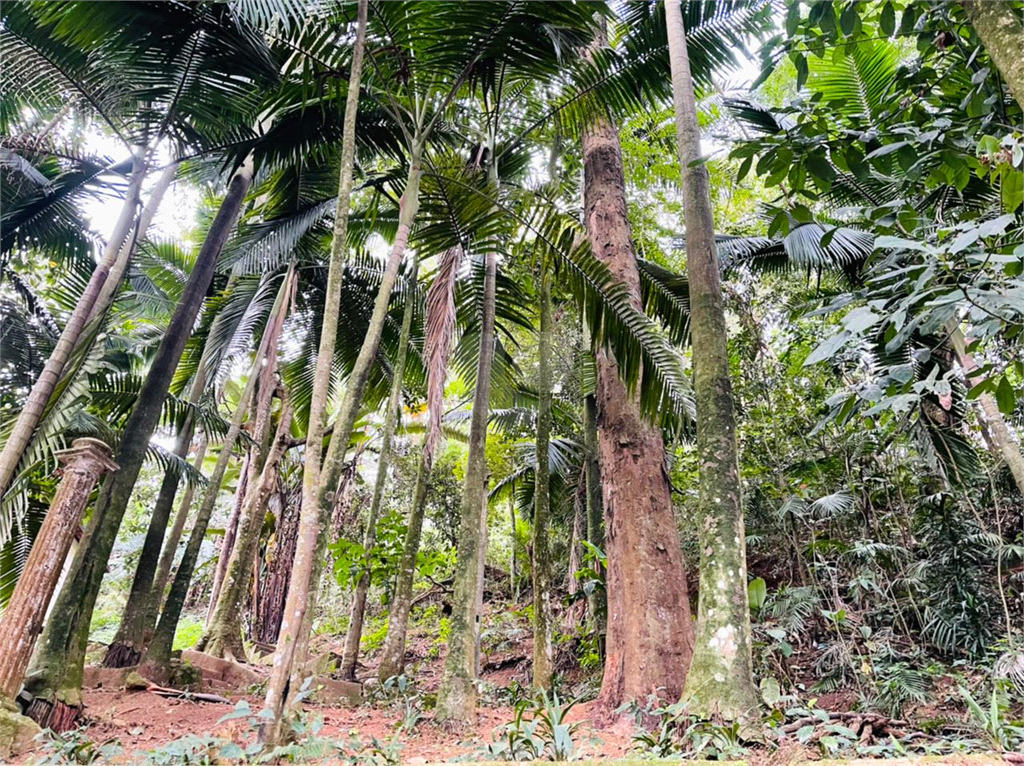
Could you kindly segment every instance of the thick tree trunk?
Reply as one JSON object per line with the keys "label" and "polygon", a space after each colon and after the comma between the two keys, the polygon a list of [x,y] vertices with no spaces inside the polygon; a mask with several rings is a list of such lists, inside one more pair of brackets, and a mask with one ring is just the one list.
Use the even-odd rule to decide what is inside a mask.
{"label": "thick tree trunk", "polygon": [[[50,705],[81,710],[79,694],[91,616],[113,546],[151,437],[158,423],[169,385],[209,288],[220,252],[234,227],[252,179],[253,167],[250,159],[234,173],[223,201],[197,257],[185,289],[154,358],[136,403],[126,425],[116,460],[120,468],[103,483],[90,525],[72,567],[73,576],[58,596],[27,686],[32,694]],[[58,716],[63,723],[72,723],[78,712],[71,719],[62,713]]]}
{"label": "thick tree trunk", "polygon": [[70,449],[58,453],[57,457],[62,466],[62,478],[10,599],[0,618],[0,701],[13,702],[20,689],[50,602],[91,492],[100,476],[116,469],[109,446],[97,439],[81,438],[75,441]]}
{"label": "thick tree trunk", "polygon": [[1018,104],[1024,109],[1024,44],[1024,28],[1021,17],[1014,11],[1012,3],[1007,0],[965,0],[963,4],[971,24],[975,30]]}
{"label": "thick tree trunk", "polygon": [[209,629],[203,639],[203,651],[214,656],[244,662],[246,658],[242,641],[242,616],[244,602],[268,501],[277,484],[279,466],[287,446],[292,416],[292,406],[287,397],[282,402],[279,424],[270,450],[263,464],[260,474],[250,489],[242,512],[239,533],[227,567],[223,585],[215,607]]}
{"label": "thick tree trunk", "polygon": [[300,496],[282,495],[275,531],[267,545],[267,551],[265,555],[266,571],[259,583],[259,607],[253,621],[252,639],[265,645],[274,645],[277,640],[288,590],[297,537],[300,505]]}
{"label": "thick tree trunk", "polygon": [[548,543],[550,532],[550,476],[549,449],[552,420],[551,346],[552,326],[551,287],[551,268],[542,257],[540,286],[540,325],[538,339],[539,374],[538,379],[538,406],[535,473],[535,503],[532,540],[533,555],[532,574],[534,616],[533,684],[536,689],[550,690],[553,676],[553,651],[552,636],[553,622],[551,598],[551,564]]}
{"label": "thick tree trunk", "polygon": [[[409,292],[404,310],[396,361],[393,372],[393,380],[384,421],[382,442],[375,484],[363,544],[368,556],[376,542],[376,527],[390,465],[393,438],[400,418],[402,388],[415,302],[415,286],[418,279],[419,255],[414,256],[411,274],[413,288]],[[360,646],[367,596],[370,584],[370,574],[366,571],[357,584],[350,612],[350,619],[345,639],[342,662],[339,671],[342,679],[354,681]]]}
{"label": "thick tree trunk", "polygon": [[490,252],[485,255],[485,277],[479,354],[470,432],[466,473],[461,505],[461,520],[448,654],[439,690],[435,719],[455,723],[472,723],[476,714],[476,637],[478,632],[477,581],[480,560],[485,554],[485,531],[481,516],[481,504],[486,501],[488,474],[486,447],[491,375],[494,351],[496,256]]}
{"label": "thick tree trunk", "polygon": [[266,705],[274,715],[274,721],[260,732],[263,741],[279,741],[284,735],[283,717],[295,649],[296,631],[300,630],[305,607],[309,594],[312,564],[308,557],[316,552],[302,548],[315,548],[316,526],[320,520],[319,487],[326,411],[334,358],[342,280],[347,250],[347,231],[351,199],[355,141],[355,130],[366,35],[368,0],[359,0],[357,22],[344,116],[338,200],[336,210],[323,321],[311,399],[303,476],[303,488],[297,548],[293,568],[299,576],[292,575],[281,626],[282,639],[277,642],[272,677],[267,690]]}
{"label": "thick tree trunk", "polygon": [[10,485],[18,465],[46,408],[52,394],[90,316],[111,270],[129,234],[134,221],[143,181],[147,171],[145,153],[140,151],[136,156],[122,208],[114,229],[84,291],[77,302],[39,376],[35,382],[0,453],[0,495],[6,492]]}
{"label": "thick tree trunk", "polygon": [[[665,448],[660,430],[641,418],[638,397],[630,393],[620,379],[617,363],[608,350],[597,352],[598,443],[602,475],[607,561],[607,616],[606,660],[599,701],[611,712],[630,699],[646,699],[652,692],[676,698],[681,692],[692,654],[693,631],[683,562],[665,467]],[[636,309],[641,310],[639,278],[627,214],[624,174],[618,133],[606,119],[597,118],[584,130],[584,211],[588,237],[595,255],[609,266],[614,276],[627,286]]]}
{"label": "thick tree trunk", "polygon": [[402,555],[397,574],[395,589],[389,612],[388,632],[378,668],[378,678],[382,682],[403,672],[408,623],[411,607],[416,560],[421,540],[426,501],[430,481],[431,463],[427,448],[424,443],[419,462]]}
{"label": "thick tree trunk", "polygon": [[146,677],[158,682],[166,681],[174,637],[198,558],[223,480],[246,415],[249,410],[263,358],[274,351],[269,348],[269,336],[265,336],[256,356],[221,448],[217,463],[209,479],[203,502],[197,513],[189,540],[184,551],[151,641],[145,652],[140,669]]}
{"label": "thick tree trunk", "polygon": [[696,404],[700,518],[699,533],[701,552],[698,619],[695,648],[685,691],[691,707],[700,714],[734,720],[757,714],[759,699],[753,681],[750,616],[748,606],[744,524],[732,388],[730,378],[726,325],[707,167],[701,160],[700,136],[695,97],[679,0],[668,0],[665,4],[686,224],[686,246],[691,312],[691,333]]}

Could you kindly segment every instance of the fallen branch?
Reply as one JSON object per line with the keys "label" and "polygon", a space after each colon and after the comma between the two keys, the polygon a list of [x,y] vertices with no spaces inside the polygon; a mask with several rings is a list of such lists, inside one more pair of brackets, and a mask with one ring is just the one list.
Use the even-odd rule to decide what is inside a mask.
{"label": "fallen branch", "polygon": [[892,719],[879,714],[848,712],[831,712],[829,716],[829,722],[818,716],[807,716],[796,720],[782,727],[781,731],[786,734],[792,734],[806,726],[823,724],[836,720],[868,724],[872,728],[884,729],[892,726],[899,727],[908,725],[905,720]]}
{"label": "fallen branch", "polygon": [[524,655],[516,655],[497,660],[489,661],[485,662],[482,667],[483,672],[504,670],[503,669],[518,665],[528,658]]}
{"label": "fallen branch", "polygon": [[231,700],[215,694],[203,693],[196,693],[150,684],[146,690],[160,696],[174,698],[181,698],[204,702],[216,703],[231,704]]}
{"label": "fallen branch", "polygon": [[1003,758],[1006,762],[1011,763],[1020,764],[1024,764],[1024,754],[1016,753],[1004,753]]}

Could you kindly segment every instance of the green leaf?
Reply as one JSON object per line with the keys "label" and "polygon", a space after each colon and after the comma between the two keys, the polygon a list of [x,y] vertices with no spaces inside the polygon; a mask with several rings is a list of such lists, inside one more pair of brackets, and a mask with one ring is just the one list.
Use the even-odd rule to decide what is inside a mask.
{"label": "green leaf", "polygon": [[840,20],[840,27],[845,36],[849,36],[853,34],[857,26],[858,16],[856,8],[856,3],[850,1],[846,6],[841,15]]}
{"label": "green leaf", "polygon": [[794,64],[796,68],[796,72],[797,76],[796,83],[797,90],[802,89],[807,80],[809,72],[808,64],[805,56],[801,53],[794,57]]}
{"label": "green leaf", "polygon": [[806,157],[805,165],[810,173],[827,185],[831,183],[836,178],[837,174],[835,170],[829,162],[820,154],[813,153]]}
{"label": "green leaf", "polygon": [[831,359],[844,345],[850,337],[850,333],[844,330],[823,341],[810,353],[803,363],[805,367],[824,361]]}
{"label": "green leaf", "polygon": [[995,392],[995,395],[997,403],[1001,412],[1006,415],[1010,415],[1015,411],[1016,405],[1016,392],[1008,377],[1003,376]]}
{"label": "green leaf", "polygon": [[748,583],[748,602],[751,609],[758,610],[763,607],[767,596],[767,589],[765,579],[758,577]]}
{"label": "green leaf", "polygon": [[895,11],[891,2],[886,2],[882,9],[879,20],[880,27],[883,33],[888,37],[892,37],[895,32],[896,24]]}

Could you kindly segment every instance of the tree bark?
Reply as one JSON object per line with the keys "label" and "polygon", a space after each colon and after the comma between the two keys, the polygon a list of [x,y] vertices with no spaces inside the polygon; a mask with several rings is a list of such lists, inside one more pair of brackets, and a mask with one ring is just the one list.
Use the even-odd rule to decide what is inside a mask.
{"label": "tree bark", "polygon": [[[245,517],[243,511],[247,506],[247,493],[256,483],[261,473],[271,446],[272,403],[277,386],[277,349],[280,336],[295,294],[297,278],[293,263],[286,272],[264,331],[265,336],[269,336],[266,346],[270,350],[259,373],[252,409],[251,421],[255,424],[252,430],[254,444],[249,450],[243,466],[232,514],[227,526],[218,557],[206,620],[206,632],[210,631],[214,612],[217,607],[223,582],[239,535],[239,526],[247,530],[252,520]],[[249,560],[243,562],[242,572],[249,567],[255,548],[255,544],[248,552]],[[260,526],[256,526],[254,534],[258,537]],[[236,605],[241,608],[240,600]]]}
{"label": "tree bark", "polygon": [[[394,368],[392,385],[385,415],[382,442],[375,483],[363,544],[368,557],[376,542],[376,527],[390,464],[394,436],[400,417],[402,388],[415,302],[415,289],[409,291],[404,310],[396,362]],[[345,639],[342,662],[339,671],[342,679],[354,681],[360,646],[367,596],[371,580],[369,570],[359,578],[350,612],[350,619]],[[413,259],[411,277],[414,287],[418,279],[419,257],[418,252]]]}
{"label": "tree bark", "polygon": [[167,679],[167,671],[170,660],[174,637],[208,525],[235,445],[241,432],[242,424],[249,409],[264,356],[271,352],[269,345],[269,336],[265,336],[256,356],[221,448],[216,465],[209,479],[203,502],[197,513],[189,540],[184,551],[151,641],[144,654],[140,670],[145,676],[159,683]]}
{"label": "tree bark", "polygon": [[[220,252],[234,227],[252,179],[253,168],[250,158],[232,177],[227,192],[198,255],[181,298],[151,365],[135,406],[127,422],[116,460],[121,468],[104,480],[88,531],[72,566],[73,575],[58,596],[27,685],[33,695],[51,707],[60,706],[81,711],[80,689],[91,616],[113,546],[151,437],[158,423],[169,385],[209,288]],[[58,716],[63,723],[72,724],[77,715],[69,716],[62,713]]]}
{"label": "tree bark", "polygon": [[411,607],[416,561],[421,540],[427,493],[429,489],[431,466],[430,456],[424,442],[418,467],[401,560],[399,565],[394,593],[389,613],[388,632],[378,668],[378,678],[382,682],[403,672],[408,623]]}
{"label": "tree bark", "polygon": [[57,453],[57,459],[63,465],[62,478],[27,559],[23,572],[0,619],[0,701],[13,702],[20,689],[61,571],[93,488],[101,475],[117,469],[108,446],[97,439],[81,438],[75,441],[70,449]]}
{"label": "tree bark", "polygon": [[[147,633],[154,625],[163,601],[165,592],[179,544],[190,512],[194,495],[194,485],[189,485],[183,493],[175,519],[165,541],[153,582],[145,624]],[[203,436],[198,443],[193,464],[198,473],[202,471],[208,444],[207,438]]]}
{"label": "tree bark", "polygon": [[287,448],[292,416],[292,404],[286,396],[282,403],[279,424],[270,450],[265,460],[260,473],[247,495],[241,517],[241,523],[236,543],[231,553],[222,588],[214,609],[210,626],[204,637],[202,650],[213,656],[244,662],[246,658],[242,641],[242,627],[241,618],[244,600],[251,574],[260,532],[270,496],[276,488],[280,462]]}
{"label": "tree bark", "polygon": [[335,350],[342,279],[347,251],[347,231],[352,192],[356,121],[366,36],[368,0],[362,0],[358,3],[356,34],[350,71],[343,127],[341,167],[339,174],[339,188],[325,301],[324,316],[312,391],[303,475],[303,490],[296,554],[280,631],[282,640],[278,640],[273,672],[267,691],[266,705],[274,715],[274,720],[259,733],[262,741],[279,741],[284,735],[283,717],[295,648],[296,631],[300,630],[309,593],[313,549],[317,535],[316,526],[320,520],[319,491],[325,420]]}
{"label": "tree bark", "polygon": [[252,640],[268,645],[276,644],[288,591],[298,529],[299,503],[290,501],[289,495],[283,494],[274,533],[268,542],[265,556],[266,572],[259,582],[259,609],[253,621]]}
{"label": "tree bark", "polygon": [[986,49],[1017,103],[1024,109],[1024,29],[1021,18],[1015,13],[1009,0],[964,0],[963,4],[970,22]]}
{"label": "tree bark", "polygon": [[9,489],[20,461],[50,400],[52,394],[90,316],[110,272],[129,233],[134,220],[143,181],[147,171],[145,152],[136,153],[125,199],[113,231],[84,291],[77,302],[39,376],[34,384],[0,453],[0,496]]}
{"label": "tree bark", "polygon": [[694,88],[689,66],[686,39],[679,0],[666,0],[665,6],[686,226],[686,247],[690,297],[692,349],[696,403],[700,517],[699,534],[701,553],[697,637],[684,695],[698,714],[734,720],[758,714],[759,700],[753,681],[750,616],[748,604],[744,525],[732,387],[730,379],[726,324],[707,167],[701,160],[700,136]]}
{"label": "tree bark", "polygon": [[[587,526],[586,535],[588,543],[605,553],[606,547],[603,519],[602,486],[599,461],[598,434],[597,426],[598,412],[596,397],[592,394],[586,394],[584,401],[584,426],[586,513]],[[607,605],[604,591],[595,588],[588,597],[588,613],[592,628],[597,633],[599,649],[603,659],[604,653],[604,640]],[[594,561],[595,570],[600,569],[600,562]]]}
{"label": "tree bark", "polygon": [[532,538],[533,558],[531,573],[532,577],[534,614],[533,685],[536,689],[550,690],[553,676],[553,656],[552,633],[553,623],[551,597],[551,564],[548,543],[550,532],[550,476],[549,449],[552,420],[552,388],[550,363],[552,326],[551,291],[551,269],[542,256],[540,286],[540,325],[538,339],[539,374],[538,379],[538,406],[535,475],[535,503]]}
{"label": "tree bark", "polygon": [[[1015,441],[993,396],[987,392],[981,394],[977,400],[988,434],[994,456],[1006,463],[1021,494],[1024,495],[1024,457],[1019,444]],[[973,357],[967,350],[966,338],[957,326],[950,334],[950,343],[959,364],[971,385],[975,386],[983,382],[975,373],[979,367]]]}
{"label": "tree bark", "polygon": [[[599,701],[610,712],[631,699],[645,699],[653,692],[675,698],[681,693],[692,654],[693,632],[684,568],[665,466],[665,448],[660,430],[642,420],[638,397],[630,393],[620,378],[617,364],[611,352],[603,349],[596,353],[599,452],[603,483],[603,500],[608,568],[606,580],[608,622],[605,665]],[[617,130],[604,118],[595,118],[583,135],[585,224],[593,251],[627,287],[637,310],[642,310],[636,258],[628,220],[621,149]]]}
{"label": "tree bark", "polygon": [[469,441],[467,466],[461,505],[461,521],[453,600],[449,649],[439,690],[435,719],[455,723],[472,723],[476,714],[476,640],[479,618],[476,598],[478,569],[485,552],[484,544],[485,532],[481,517],[481,504],[486,501],[488,474],[486,459],[486,447],[491,375],[494,349],[496,255],[489,251],[485,256],[485,275],[480,345]]}

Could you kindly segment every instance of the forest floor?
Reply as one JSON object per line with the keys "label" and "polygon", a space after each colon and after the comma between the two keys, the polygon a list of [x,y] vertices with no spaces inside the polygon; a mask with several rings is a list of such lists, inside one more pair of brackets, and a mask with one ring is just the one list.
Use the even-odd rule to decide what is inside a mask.
{"label": "forest floor", "polygon": [[[502,624],[500,638],[485,645],[482,691],[476,726],[454,732],[434,722],[431,711],[443,668],[443,641],[433,620],[421,620],[411,626],[407,671],[416,684],[403,691],[366,687],[363,704],[355,706],[306,704],[306,744],[321,743],[326,752],[322,760],[305,749],[302,761],[377,766],[489,762],[488,744],[501,740],[502,729],[516,718],[512,689],[528,685],[532,637],[508,613],[492,606],[491,625]],[[255,718],[236,712],[244,699],[253,715],[263,707],[259,684],[235,693],[216,689],[228,702],[209,702],[161,697],[151,691],[97,688],[84,690],[85,719],[83,728],[62,743],[51,743],[20,759],[19,763],[237,763],[240,752],[231,742],[244,747],[256,738]],[[594,702],[583,702],[570,708],[564,722],[577,725],[572,734],[576,762],[598,761],[605,765],[652,763],[652,753],[639,750],[635,738],[640,730],[630,715],[610,716]],[[878,760],[824,761],[813,742],[804,747],[791,734],[777,746],[755,747],[731,754],[749,766],[793,766],[812,763],[879,764]],[[890,765],[929,764],[948,766],[974,766],[1024,762],[995,753],[885,760]],[[320,658],[320,673],[330,673],[330,659],[340,654],[339,637],[315,637],[311,651]],[[913,720],[956,720],[963,712],[936,703],[919,709]],[[841,692],[820,696],[818,708],[837,711],[851,710],[857,698]],[[360,678],[374,678],[376,661],[372,650],[357,672]],[[573,672],[565,678],[566,693],[580,694],[592,673],[572,686]],[[248,666],[264,677],[270,671],[265,665]],[[100,755],[94,760],[72,752],[76,743],[82,746],[76,752]],[[888,739],[884,728],[876,734],[876,741]],[[909,721],[900,727],[912,731],[917,728]],[[229,756],[225,746],[234,748],[235,758]],[[103,650],[97,645],[93,658]]]}

